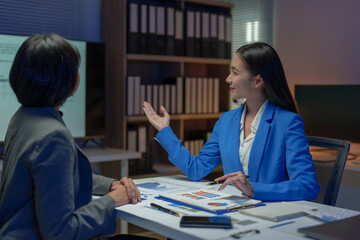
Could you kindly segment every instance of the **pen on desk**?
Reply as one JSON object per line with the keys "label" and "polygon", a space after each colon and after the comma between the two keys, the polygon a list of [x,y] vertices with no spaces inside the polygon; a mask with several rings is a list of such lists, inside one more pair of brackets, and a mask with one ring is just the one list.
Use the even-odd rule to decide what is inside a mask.
{"label": "pen on desk", "polygon": [[[223,181],[214,181],[205,185],[208,185],[206,186],[221,184],[225,182]],[[247,178],[249,178],[249,176],[247,175],[244,176]]]}
{"label": "pen on desk", "polygon": [[180,217],[180,214],[171,210],[158,205],[154,203],[151,203],[150,206],[155,209],[168,213],[175,216]]}

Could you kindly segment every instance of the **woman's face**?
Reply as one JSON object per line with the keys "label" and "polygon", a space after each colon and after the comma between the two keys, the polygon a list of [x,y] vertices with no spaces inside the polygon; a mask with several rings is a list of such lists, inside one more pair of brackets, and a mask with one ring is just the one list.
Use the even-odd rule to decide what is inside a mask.
{"label": "woman's face", "polygon": [[231,64],[231,72],[225,81],[229,84],[229,88],[232,94],[232,99],[248,98],[255,88],[255,78],[246,67],[244,63],[240,58],[240,57],[238,53],[233,57]]}

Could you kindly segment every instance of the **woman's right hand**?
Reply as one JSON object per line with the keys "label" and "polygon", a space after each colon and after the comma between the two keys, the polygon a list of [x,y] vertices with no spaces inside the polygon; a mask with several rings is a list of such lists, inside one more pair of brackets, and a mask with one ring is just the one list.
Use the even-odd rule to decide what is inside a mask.
{"label": "woman's right hand", "polygon": [[163,115],[162,117],[157,114],[154,110],[150,103],[149,103],[145,101],[143,104],[143,109],[150,123],[159,131],[160,131],[164,128],[169,126],[170,124],[170,117],[168,113],[164,107],[162,106],[160,107],[160,111],[161,111]]}

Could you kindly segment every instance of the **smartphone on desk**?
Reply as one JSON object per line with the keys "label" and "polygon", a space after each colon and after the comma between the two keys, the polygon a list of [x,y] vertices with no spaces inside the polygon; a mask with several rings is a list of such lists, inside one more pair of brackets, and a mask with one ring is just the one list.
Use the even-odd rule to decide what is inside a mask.
{"label": "smartphone on desk", "polygon": [[232,226],[230,217],[220,216],[210,216],[212,217],[206,216],[183,216],[181,219],[180,223],[180,227],[184,227],[205,228],[224,228],[228,229],[232,228]]}

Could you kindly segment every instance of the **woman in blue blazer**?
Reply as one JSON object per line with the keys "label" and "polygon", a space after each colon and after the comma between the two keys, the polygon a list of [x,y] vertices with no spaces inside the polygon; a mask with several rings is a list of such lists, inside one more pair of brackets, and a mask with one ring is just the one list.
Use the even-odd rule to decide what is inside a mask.
{"label": "woman in blue blazer", "polygon": [[231,184],[240,190],[245,195],[252,198],[271,201],[294,200],[310,200],[315,199],[320,190],[303,125],[303,120],[297,113],[297,108],[288,87],[281,61],[275,50],[270,45],[263,43],[253,43],[239,48],[231,63],[231,72],[226,81],[234,99],[246,98],[246,102],[242,107],[224,113],[216,123],[211,136],[197,156],[191,156],[190,152],[181,145],[181,141],[177,138],[169,126],[170,117],[165,109],[161,107],[162,116],[157,115],[149,103],[144,102],[143,108],[150,123],[159,131],[155,137],[168,153],[170,161],[178,167],[191,179],[196,181],[204,177],[222,163],[225,175],[214,180],[218,181],[224,181],[219,190]]}

